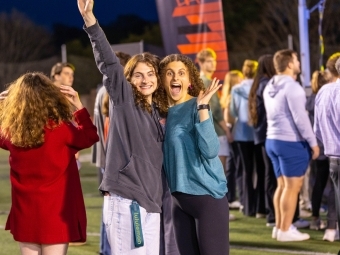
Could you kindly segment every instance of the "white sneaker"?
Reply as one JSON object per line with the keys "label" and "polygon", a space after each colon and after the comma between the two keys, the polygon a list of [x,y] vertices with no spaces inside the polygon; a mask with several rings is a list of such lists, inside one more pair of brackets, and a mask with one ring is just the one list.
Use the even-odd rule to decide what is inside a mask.
{"label": "white sneaker", "polygon": [[229,221],[233,221],[237,219],[236,218],[235,215],[231,214],[229,214]]}
{"label": "white sneaker", "polygon": [[334,242],[335,240],[339,240],[339,232],[337,230],[333,229],[327,229],[326,228],[325,233],[323,237],[323,241],[324,240],[331,242]]}
{"label": "white sneaker", "polygon": [[307,218],[312,216],[312,212],[310,211],[301,209],[299,215],[299,216],[303,218]]}
{"label": "white sneaker", "polygon": [[272,239],[277,239],[277,236],[279,229],[278,230],[276,226],[274,226],[272,232]]}
{"label": "white sneaker", "polygon": [[234,201],[230,203],[229,204],[229,208],[232,209],[239,209],[241,205],[242,204],[238,201]]}
{"label": "white sneaker", "polygon": [[309,234],[299,232],[295,226],[291,225],[288,231],[284,231],[278,230],[277,235],[277,240],[283,242],[296,241],[300,241],[307,240],[310,238]]}
{"label": "white sneaker", "polygon": [[267,227],[275,227],[276,226],[275,222],[271,223],[268,223],[267,221],[266,226]]}
{"label": "white sneaker", "polygon": [[266,214],[256,213],[255,217],[259,219],[262,218],[266,218]]}

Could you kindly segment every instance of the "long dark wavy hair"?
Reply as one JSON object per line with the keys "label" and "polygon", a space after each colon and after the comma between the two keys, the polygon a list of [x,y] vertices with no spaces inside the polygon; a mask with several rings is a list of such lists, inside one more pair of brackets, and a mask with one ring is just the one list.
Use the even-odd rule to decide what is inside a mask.
{"label": "long dark wavy hair", "polygon": [[48,128],[52,129],[58,126],[63,122],[67,122],[72,121],[71,104],[61,92],[59,87],[55,86],[50,79],[41,73],[34,72],[25,74],[20,77],[9,85],[8,90],[8,95],[5,99],[0,101],[0,120],[1,136],[8,140],[14,145],[18,147],[30,148],[39,146],[43,144],[45,140],[45,133],[44,129]]}
{"label": "long dark wavy hair", "polygon": [[266,77],[269,79],[273,77],[276,73],[274,66],[273,57],[273,55],[267,54],[262,56],[261,56],[258,61],[258,66],[250,92],[248,101],[249,113],[249,124],[252,125],[257,125],[258,120],[257,107],[257,95],[256,93],[260,83],[260,79],[264,77]]}
{"label": "long dark wavy hair", "polygon": [[[157,77],[157,88],[153,94],[152,100],[156,105],[159,109],[161,115],[166,115],[168,108],[168,102],[164,87],[161,84],[161,80],[159,74],[159,61],[160,61],[159,57],[150,53],[146,52],[140,54],[134,55],[127,63],[124,69],[124,74],[127,80],[131,83],[132,74],[138,63],[144,63],[153,68]],[[137,106],[141,107],[144,110],[150,113],[152,112],[151,106],[148,102],[146,97],[140,92],[137,89],[133,84],[131,84],[134,94],[136,107]]]}
{"label": "long dark wavy hair", "polygon": [[191,85],[191,88],[188,89],[188,94],[194,97],[196,97],[199,95],[200,91],[205,91],[204,83],[200,77],[199,71],[198,70],[193,61],[188,57],[184,55],[180,54],[171,54],[162,59],[159,65],[160,72],[160,76],[163,77],[165,74],[165,69],[168,64],[172,62],[179,61],[183,63],[188,69],[189,73],[189,77]]}

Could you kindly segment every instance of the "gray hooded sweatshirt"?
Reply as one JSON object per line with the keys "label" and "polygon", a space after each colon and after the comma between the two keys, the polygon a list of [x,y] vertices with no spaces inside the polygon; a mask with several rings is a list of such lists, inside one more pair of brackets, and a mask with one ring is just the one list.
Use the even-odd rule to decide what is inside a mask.
{"label": "gray hooded sweatshirt", "polygon": [[162,146],[164,138],[162,125],[163,121],[160,117],[157,109],[153,104],[151,114],[135,105],[134,96],[131,85],[126,79],[121,65],[119,60],[113,52],[110,45],[98,23],[85,29],[89,36],[93,49],[95,60],[98,68],[103,75],[103,83],[110,97],[110,122],[107,149],[105,170],[102,182],[99,189],[103,191],[108,191],[119,195],[125,198],[137,201],[147,212],[156,213],[161,212],[163,190],[162,181],[162,171],[163,157]]}
{"label": "gray hooded sweatshirt", "polygon": [[294,142],[299,141],[307,141],[310,147],[316,146],[317,142],[305,107],[306,103],[306,95],[304,89],[291,76],[285,75],[275,75],[268,83],[263,93],[263,96],[266,110],[268,127],[267,128],[267,139],[271,139]]}

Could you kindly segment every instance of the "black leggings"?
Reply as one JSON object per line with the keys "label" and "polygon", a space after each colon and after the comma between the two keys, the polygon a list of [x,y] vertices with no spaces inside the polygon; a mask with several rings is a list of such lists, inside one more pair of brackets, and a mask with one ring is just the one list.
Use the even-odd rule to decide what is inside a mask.
{"label": "black leggings", "polygon": [[256,216],[256,192],[253,185],[253,177],[255,153],[254,152],[254,142],[246,142],[236,141],[237,148],[240,155],[242,170],[243,183],[242,188],[242,192],[243,196],[242,200],[243,210],[244,215],[249,216]]}
{"label": "black leggings", "polygon": [[178,192],[173,192],[173,218],[176,240],[180,254],[185,255],[229,255],[229,210],[228,201],[226,196],[221,199],[216,199],[208,195],[191,195]]}
{"label": "black leggings", "polygon": [[[314,162],[316,165],[316,169],[315,182],[312,193],[312,216],[319,217],[319,211],[321,204],[323,194],[329,178],[330,172],[330,164],[328,159],[323,160],[315,160]],[[327,218],[328,225],[327,228],[336,229],[336,224],[337,218],[336,209],[335,190],[332,182],[328,196],[327,203],[328,207]]]}
{"label": "black leggings", "polygon": [[261,143],[262,156],[265,167],[265,200],[267,212],[267,223],[275,223],[275,213],[273,201],[275,190],[276,192],[277,184],[277,180],[274,171],[272,163],[267,154],[265,148],[265,144]]}
{"label": "black leggings", "polygon": [[329,160],[328,159],[324,160],[316,160],[310,164],[316,164],[315,182],[312,193],[312,199],[311,197],[312,207],[312,216],[317,217],[319,217],[319,212],[323,195],[324,191],[325,188],[329,178]]}

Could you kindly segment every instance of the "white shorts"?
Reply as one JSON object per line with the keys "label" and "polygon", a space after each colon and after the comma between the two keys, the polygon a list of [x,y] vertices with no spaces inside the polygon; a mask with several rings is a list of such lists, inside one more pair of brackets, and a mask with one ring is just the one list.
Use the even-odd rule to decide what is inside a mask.
{"label": "white shorts", "polygon": [[134,245],[134,234],[132,225],[130,205],[132,204],[132,200],[124,198],[120,196],[110,192],[110,196],[104,196],[103,211],[103,222],[105,225],[107,237],[111,247],[111,254],[138,255],[159,255],[160,243],[160,213],[148,213],[144,208],[140,206],[140,211],[142,230],[144,237],[144,246],[137,248]]}
{"label": "white shorts", "polygon": [[219,151],[218,156],[230,156],[229,144],[226,136],[219,136],[220,147]]}

